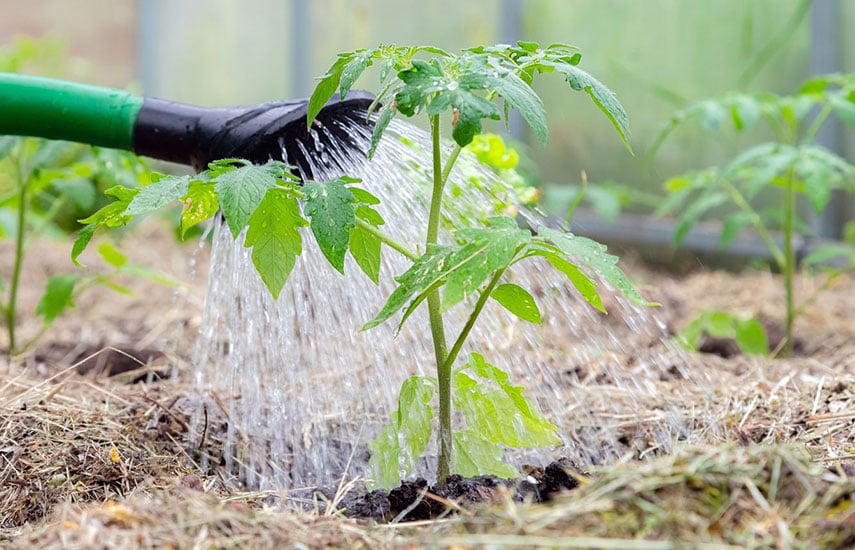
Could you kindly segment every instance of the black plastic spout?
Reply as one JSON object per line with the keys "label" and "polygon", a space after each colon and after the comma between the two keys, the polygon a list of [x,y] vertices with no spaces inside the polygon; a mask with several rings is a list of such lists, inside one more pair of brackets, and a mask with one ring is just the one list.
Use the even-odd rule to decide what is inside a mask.
{"label": "black plastic spout", "polygon": [[[332,145],[334,150],[351,149],[364,154],[368,147],[367,132],[351,131],[359,126],[371,127],[366,111],[375,98],[371,93],[353,90],[342,99],[332,99],[320,112],[312,125],[327,131],[310,133],[306,125],[307,99],[280,101],[247,107],[206,108],[154,98],[146,98],[139,112],[134,133],[134,152],[141,155],[192,166],[197,170],[204,170],[210,162],[224,158],[240,158],[261,164],[270,160],[279,160],[295,166],[303,179],[312,179],[316,168],[326,162],[326,156],[320,150]],[[323,142],[335,139],[335,144]]]}

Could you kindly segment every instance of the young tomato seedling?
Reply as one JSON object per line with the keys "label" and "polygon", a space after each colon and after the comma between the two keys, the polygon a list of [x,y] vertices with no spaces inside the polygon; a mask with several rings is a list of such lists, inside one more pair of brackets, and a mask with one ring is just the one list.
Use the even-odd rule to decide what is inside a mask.
{"label": "young tomato seedling", "polygon": [[[696,103],[675,114],[657,138],[651,152],[652,156],[674,129],[687,121],[698,120],[705,129],[717,131],[728,118],[739,133],[753,127],[761,119],[765,119],[774,133],[775,140],[757,145],[738,155],[726,165],[688,173],[668,180],[666,186],[669,196],[658,211],[660,216],[680,210],[674,237],[675,244],[680,244],[694,224],[705,215],[729,206],[734,207],[722,215],[720,247],[726,249],[743,230],[752,228],[766,245],[776,266],[783,275],[786,305],[785,338],[780,351],[784,356],[792,350],[795,320],[813,296],[800,305],[795,301],[794,279],[798,261],[794,243],[795,234],[810,234],[809,224],[799,216],[798,197],[803,195],[815,212],[820,212],[829,204],[833,190],[855,190],[855,166],[813,141],[829,116],[835,115],[848,124],[855,124],[855,74],[818,77],[806,82],[797,94],[788,96],[769,94],[730,94]],[[808,266],[837,259],[855,269],[855,252],[846,245],[831,245],[816,250],[802,261]],[[759,211],[753,203],[762,193],[777,194],[779,203]],[[776,241],[772,233],[776,229],[782,233],[782,242]],[[829,272],[829,281],[833,280],[842,270]],[[761,346],[751,345],[752,350],[760,350]]]}
{"label": "young tomato seedling", "polygon": [[60,273],[49,278],[34,312],[42,319],[42,327],[37,333],[22,341],[17,329],[19,324],[19,291],[26,278],[23,267],[31,241],[40,236],[70,232],[76,225],[75,217],[94,210],[98,202],[98,187],[121,179],[132,186],[149,172],[133,155],[65,142],[0,135],[0,237],[14,240],[14,259],[10,273],[0,274],[0,292],[3,297],[0,310],[8,342],[8,353],[10,357],[24,352],[31,348],[61,314],[74,306],[76,299],[89,288],[98,285],[127,293],[115,280],[121,275],[143,275],[155,278],[153,273],[127,263],[127,258],[107,242],[97,249],[109,269],[86,274]]}
{"label": "young tomato seedling", "polygon": [[[183,229],[221,212],[235,238],[246,228],[245,246],[252,248],[252,262],[274,297],[279,294],[302,249],[303,227],[308,227],[329,263],[342,273],[348,252],[367,276],[377,282],[383,244],[413,262],[396,280],[398,285],[376,315],[363,326],[366,331],[396,316],[399,328],[422,303],[427,307],[435,358],[435,376],[413,376],[403,383],[393,418],[371,445],[375,481],[384,487],[396,484],[426,450],[434,428],[434,399],[438,400],[438,481],[443,482],[450,473],[513,475],[517,472],[501,460],[502,447],[552,447],[560,442],[555,429],[507,375],[476,352],[459,361],[465,342],[488,300],[493,299],[521,319],[538,324],[542,316],[530,292],[504,278],[512,265],[538,257],[560,271],[591,305],[603,311],[594,275],[606,280],[636,302],[647,304],[602,245],[591,240],[544,226],[523,230],[511,216],[489,216],[484,223],[452,228],[453,242],[439,241],[445,200],[454,200],[445,188],[460,153],[482,130],[482,119],[500,119],[511,108],[519,111],[541,143],[546,141],[547,127],[543,104],[530,85],[538,73],[560,74],[573,90],[586,93],[611,122],[626,144],[628,130],[626,113],[612,92],[578,66],[582,56],[573,47],[557,44],[545,48],[523,41],[514,46],[478,47],[454,55],[434,47],[383,47],[340,54],[308,100],[308,126],[333,94],[345,95],[368,67],[378,67],[382,90],[376,100],[370,158],[393,117],[425,115],[430,124],[431,164],[425,168],[431,187],[423,254],[416,253],[380,228],[385,223],[377,208],[380,201],[351,177],[301,184],[280,161],[257,166],[241,160],[220,160],[195,177],[165,177],[140,190],[111,190],[117,201],[92,217],[75,248],[78,254],[98,225],[122,225],[132,217],[180,199],[184,202]],[[458,334],[447,334],[444,316],[449,309],[465,304],[471,309]],[[442,130],[449,131],[455,146],[447,156],[442,156]],[[453,408],[460,410],[461,422],[453,426]]]}

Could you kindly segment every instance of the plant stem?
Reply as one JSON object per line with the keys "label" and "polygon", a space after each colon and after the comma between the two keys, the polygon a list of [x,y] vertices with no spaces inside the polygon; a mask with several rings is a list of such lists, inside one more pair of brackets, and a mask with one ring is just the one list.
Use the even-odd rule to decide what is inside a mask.
{"label": "plant stem", "polygon": [[791,167],[786,183],[783,228],[785,261],[782,267],[784,277],[786,300],[786,339],[781,351],[784,356],[790,355],[793,345],[793,333],[796,310],[794,295],[794,274],[796,266],[795,252],[793,246],[793,238],[795,211],[796,210],[794,171]]}
{"label": "plant stem", "polygon": [[582,174],[582,179],[581,177],[582,185],[580,191],[571,203],[564,217],[565,224],[569,224],[573,215],[578,207],[582,201],[587,191],[588,183],[586,173],[583,169]]}
{"label": "plant stem", "polygon": [[826,103],[814,119],[802,138],[802,142],[807,143],[812,143],[817,134],[832,112],[832,108],[830,104]]}
{"label": "plant stem", "polygon": [[500,269],[495,273],[485,289],[482,291],[476,304],[466,323],[454,343],[446,359],[446,364],[442,367],[450,372],[451,368],[457,357],[463,345],[481,312],[485,306],[493,290],[496,286],[506,269]]}
{"label": "plant stem", "polygon": [[450,174],[451,170],[463,148],[458,143],[451,152],[442,171],[442,182],[443,188],[446,183]]}
{"label": "plant stem", "polygon": [[[427,302],[431,332],[434,346],[438,385],[439,403],[439,439],[440,449],[437,468],[438,483],[444,483],[449,475],[452,450],[451,413],[451,370],[446,366],[447,346],[443,321],[440,309],[440,295],[438,289],[428,293]],[[442,202],[442,195],[444,186],[440,142],[439,115],[430,116],[433,165],[433,187],[426,238],[426,247],[437,242]]]}
{"label": "plant stem", "polygon": [[723,178],[723,183],[728,190],[734,203],[751,217],[751,221],[752,225],[759,237],[763,240],[779,268],[783,270],[786,262],[785,254],[775,242],[768,230],[763,223],[761,217],[753,208],[738,189],[729,181]]}
{"label": "plant stem", "polygon": [[17,167],[19,188],[18,203],[17,230],[15,248],[15,258],[9,293],[8,303],[5,311],[9,344],[8,354],[10,359],[17,353],[16,344],[16,327],[17,297],[24,256],[24,238],[27,208],[28,188],[29,181],[25,181],[20,163]]}
{"label": "plant stem", "polygon": [[372,235],[391,248],[412,261],[418,259],[419,255],[409,250],[406,246],[379,230],[374,226],[367,222],[359,218],[356,218],[356,225]]}

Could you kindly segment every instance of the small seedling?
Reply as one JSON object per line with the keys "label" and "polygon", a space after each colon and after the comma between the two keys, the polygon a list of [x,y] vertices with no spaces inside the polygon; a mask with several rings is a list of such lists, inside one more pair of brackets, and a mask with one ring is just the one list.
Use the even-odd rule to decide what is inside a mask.
{"label": "small seedling", "polygon": [[[84,274],[56,274],[48,279],[44,293],[37,305],[35,313],[42,318],[42,327],[38,333],[22,344],[17,331],[19,320],[19,291],[23,280],[27,278],[23,268],[29,245],[37,236],[65,236],[79,228],[76,219],[92,212],[105,203],[99,191],[114,185],[136,187],[140,181],[148,179],[148,169],[143,161],[131,154],[64,142],[0,135],[0,238],[14,240],[14,256],[10,273],[0,274],[0,321],[6,328],[9,356],[25,352],[48,330],[56,318],[73,305],[77,297],[94,285],[106,286],[120,292],[129,292],[116,282],[119,275],[140,275],[164,282],[168,280],[141,267],[128,264],[127,259],[109,243],[102,243],[97,250],[108,268]],[[36,69],[49,72],[59,70],[67,63],[57,42],[22,37],[0,50],[0,72],[16,72]]]}
{"label": "small seedling", "polygon": [[691,323],[678,334],[678,340],[688,348],[696,350],[700,347],[702,338],[705,333],[715,338],[732,338],[743,352],[750,355],[769,355],[769,347],[765,329],[757,319],[751,318],[745,319],[727,312],[719,311],[703,311]]}
{"label": "small seedling", "polygon": [[[412,376],[403,383],[393,418],[371,445],[374,478],[382,486],[394,485],[426,450],[438,417],[438,479],[442,483],[450,473],[512,475],[517,471],[502,462],[502,445],[513,447],[556,446],[560,441],[554,428],[506,374],[475,352],[458,361],[465,342],[487,302],[492,299],[523,320],[539,324],[542,315],[531,293],[504,277],[510,266],[539,258],[563,273],[586,302],[603,311],[595,274],[638,303],[647,304],[603,246],[591,240],[544,226],[523,230],[512,217],[495,212],[495,204],[484,205],[495,214],[451,229],[449,242],[439,242],[445,201],[456,198],[445,188],[451,171],[463,151],[482,131],[482,120],[500,120],[511,108],[518,110],[541,142],[546,142],[547,128],[543,104],[530,85],[538,73],[560,74],[573,90],[587,94],[627,142],[627,115],[612,92],[578,66],[582,56],[572,47],[558,44],[545,48],[523,41],[517,45],[470,49],[454,55],[434,47],[383,47],[340,54],[309,99],[308,125],[334,93],[345,94],[368,67],[378,66],[383,89],[377,98],[371,156],[393,117],[426,115],[430,123],[431,165],[421,168],[429,177],[431,192],[423,253],[418,253],[384,232],[379,200],[353,178],[341,177],[329,181],[300,183],[283,163],[272,161],[260,167],[235,158],[218,161],[196,177],[164,177],[141,189],[114,188],[107,192],[117,200],[91,217],[73,251],[78,255],[98,226],[117,226],[175,200],[183,201],[182,228],[186,229],[221,212],[235,239],[246,229],[244,246],[252,248],[252,261],[273,296],[278,296],[301,251],[306,226],[330,264],[343,273],[347,253],[373,282],[378,282],[382,244],[413,262],[410,268],[395,278],[399,284],[374,318],[363,325],[365,331],[394,318],[399,329],[422,304],[426,304],[435,354],[435,376]],[[448,339],[443,316],[449,309],[466,305],[470,312],[460,332]],[[455,146],[448,155],[442,155],[442,130],[449,131]],[[489,141],[481,154],[491,155]],[[453,408],[462,413],[453,423]],[[494,142],[492,153],[502,157]]]}
{"label": "small seedling", "polygon": [[[675,244],[679,245],[693,226],[706,215],[722,219],[720,247],[725,250],[744,229],[752,228],[763,241],[783,276],[786,300],[785,338],[780,351],[785,355],[792,350],[795,320],[807,304],[796,304],[794,282],[798,260],[793,239],[798,233],[810,235],[808,224],[800,215],[798,197],[804,197],[815,212],[820,212],[829,204],[833,190],[855,190],[855,166],[832,152],[814,143],[816,135],[830,116],[835,115],[847,124],[855,125],[855,75],[831,75],[809,80],[796,95],[786,96],[767,94],[730,94],[696,103],[677,113],[660,133],[652,149],[652,156],[675,128],[690,120],[698,120],[705,129],[716,131],[729,119],[738,132],[746,131],[764,119],[775,134],[775,141],[759,144],[738,155],[724,166],[691,172],[668,180],[666,186],[669,196],[657,212],[662,215],[680,211],[674,237]],[[809,265],[829,261],[836,257],[843,262],[842,270],[854,267],[851,247],[835,245],[815,250],[804,262]],[[770,207],[758,209],[754,200],[776,196],[778,201]],[[772,235],[775,230],[781,231],[782,239],[778,240]],[[840,274],[841,269],[829,274],[830,280]]]}
{"label": "small seedling", "polygon": [[71,214],[91,212],[100,203],[98,188],[106,182],[121,181],[123,185],[133,185],[148,172],[132,155],[63,142],[5,136],[0,136],[0,236],[14,240],[14,260],[6,285],[0,277],[0,288],[5,294],[0,309],[7,334],[10,357],[26,351],[48,330],[56,318],[73,306],[75,301],[86,289],[99,285],[124,293],[129,292],[115,281],[118,276],[133,274],[158,278],[141,267],[128,264],[126,258],[109,243],[104,243],[97,249],[108,269],[87,274],[57,274],[50,277],[35,312],[43,321],[41,330],[26,342],[20,343],[17,332],[19,313],[18,298],[23,276],[23,268],[30,240],[42,235],[62,235],[79,227]]}

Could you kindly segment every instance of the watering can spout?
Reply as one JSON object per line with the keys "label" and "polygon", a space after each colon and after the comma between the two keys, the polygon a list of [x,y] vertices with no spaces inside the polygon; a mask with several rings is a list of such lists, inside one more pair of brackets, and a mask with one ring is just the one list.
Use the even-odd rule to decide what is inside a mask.
{"label": "watering can spout", "polygon": [[206,108],[154,98],[141,98],[125,91],[38,77],[0,73],[0,134],[18,135],[75,141],[92,145],[128,150],[141,155],[192,166],[199,171],[206,168],[208,163],[221,158],[241,158],[260,163],[273,159],[283,161],[296,167],[301,177],[308,180],[329,155],[324,154],[326,147],[363,153],[367,150],[367,133],[355,130],[370,126],[367,110],[375,98],[369,93],[356,91],[330,101],[317,116],[315,132],[306,128],[307,99],[271,102],[249,107]]}
{"label": "watering can spout", "polygon": [[257,162],[265,162],[271,159],[284,161],[297,167],[305,179],[312,178],[312,167],[321,163],[321,152],[327,145],[322,140],[336,139],[341,146],[361,152],[365,152],[366,144],[356,137],[359,133],[334,131],[340,126],[333,121],[367,125],[367,109],[374,98],[370,93],[353,91],[342,100],[333,100],[319,113],[314,123],[315,128],[327,128],[326,132],[312,132],[307,128],[306,119],[308,100],[304,99],[271,102],[249,107],[205,108],[153,98],[146,98],[140,109],[134,134],[133,150],[138,154],[193,166],[197,170],[203,169],[212,161],[223,158],[242,158]]}

